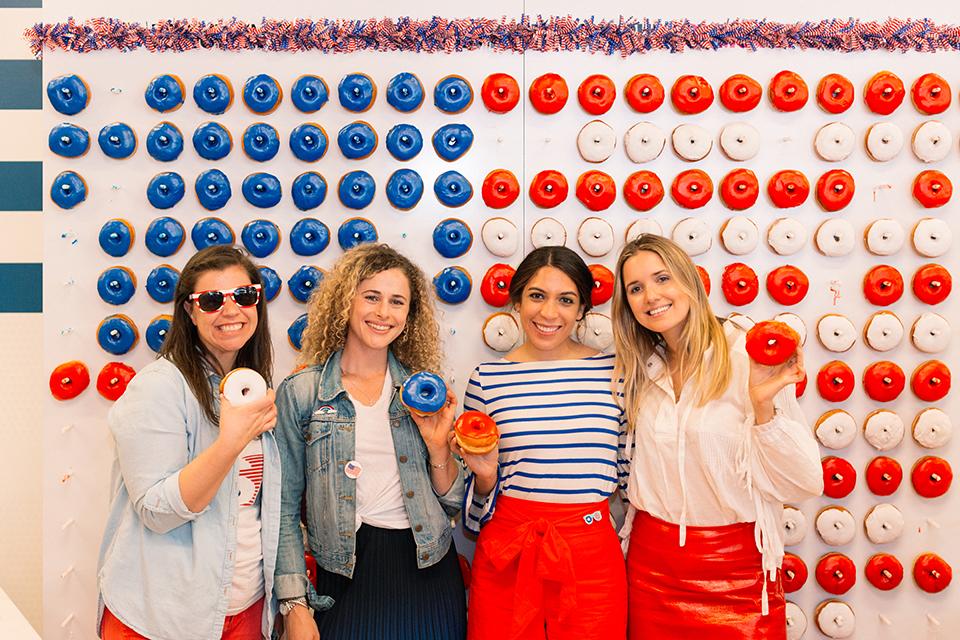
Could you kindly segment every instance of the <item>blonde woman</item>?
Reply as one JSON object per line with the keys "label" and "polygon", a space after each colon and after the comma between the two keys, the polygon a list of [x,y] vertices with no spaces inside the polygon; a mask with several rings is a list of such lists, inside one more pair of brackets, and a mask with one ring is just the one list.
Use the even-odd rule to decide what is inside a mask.
{"label": "blonde woman", "polygon": [[633,518],[623,533],[629,536],[627,564],[630,639],[707,637],[716,640],[785,638],[785,600],[778,571],[784,553],[779,518],[783,504],[819,495],[823,489],[818,447],[795,398],[795,385],[805,377],[801,351],[780,367],[767,367],[751,362],[745,351],[745,332],[733,323],[715,318],[694,265],[678,245],[660,236],[644,235],[624,247],[616,267],[617,281],[612,309],[618,376],[623,379],[622,403],[628,423],[628,449],[633,451],[627,492]]}
{"label": "blonde woman", "polygon": [[[283,472],[280,537],[275,585],[288,640],[358,638],[409,638],[445,640],[465,637],[465,593],[449,519],[460,510],[464,487],[462,469],[451,453],[449,443],[456,402],[451,393],[443,410],[432,417],[414,417],[400,402],[399,387],[411,371],[440,369],[440,342],[429,285],[421,271],[406,258],[386,245],[372,243],[349,250],[334,266],[310,300],[301,363],[306,367],[284,380],[277,393],[278,420],[277,433]],[[307,578],[301,529],[301,502],[304,498],[307,541],[318,566],[316,591]]]}

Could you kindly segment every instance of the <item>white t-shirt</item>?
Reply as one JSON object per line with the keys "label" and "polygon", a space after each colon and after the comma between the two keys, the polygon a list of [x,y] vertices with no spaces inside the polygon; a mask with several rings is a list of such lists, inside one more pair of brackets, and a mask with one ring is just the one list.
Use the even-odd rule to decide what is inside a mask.
{"label": "white t-shirt", "polygon": [[248,443],[239,456],[238,499],[239,503],[234,570],[227,611],[228,616],[238,614],[257,602],[264,594],[263,558],[262,553],[260,508],[261,504],[260,496],[263,476],[263,451],[261,439],[257,438]]}

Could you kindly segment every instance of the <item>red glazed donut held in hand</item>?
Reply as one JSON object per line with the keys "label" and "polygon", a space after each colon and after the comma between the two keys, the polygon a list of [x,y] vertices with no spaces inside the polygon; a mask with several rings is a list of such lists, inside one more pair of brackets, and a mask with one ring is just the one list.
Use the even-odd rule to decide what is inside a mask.
{"label": "red glazed donut held in hand", "polygon": [[849,109],[855,98],[855,91],[851,82],[845,77],[839,74],[828,74],[822,78],[818,85],[817,94],[818,104],[826,111],[833,114],[839,114]]}
{"label": "red glazed donut held in hand", "polygon": [[791,208],[803,204],[809,195],[810,187],[808,180],[802,172],[794,170],[783,170],[774,174],[768,182],[767,189],[769,197],[778,208]]}
{"label": "red glazed donut held in hand", "polygon": [[660,203],[665,195],[663,185],[657,174],[651,171],[642,170],[631,174],[624,183],[623,192],[624,198],[629,206],[639,211],[649,211]]}
{"label": "red glazed donut held in hand", "polygon": [[822,459],[824,490],[824,495],[834,499],[840,499],[849,495],[853,490],[856,484],[856,469],[846,460],[836,456],[827,456]]}
{"label": "red glazed donut held in hand", "polygon": [[736,113],[746,112],[755,108],[760,102],[762,95],[762,87],[755,79],[743,74],[735,74],[724,81],[719,90],[720,102],[729,110]]}
{"label": "red glazed donut held in hand", "polygon": [[865,566],[865,575],[869,583],[879,590],[886,591],[896,588],[902,581],[904,573],[903,566],[895,556],[884,553],[879,553],[872,556],[867,562]]}
{"label": "red glazed donut held in hand", "polygon": [[454,424],[454,432],[457,443],[463,452],[475,455],[482,455],[490,452],[496,447],[500,436],[498,428],[494,420],[486,414],[478,411],[466,411],[458,417]]}
{"label": "red glazed donut held in hand", "polygon": [[698,114],[704,111],[712,104],[714,96],[712,88],[708,82],[702,77],[694,75],[684,75],[677,78],[671,90],[671,99],[675,107],[680,113],[689,115]]}
{"label": "red glazed donut held in hand", "polygon": [[855,190],[855,184],[852,175],[845,170],[835,169],[826,172],[819,178],[816,187],[816,193],[817,201],[823,209],[829,212],[839,211],[849,205],[853,198]]}
{"label": "red glazed donut held in hand", "polygon": [[713,192],[713,184],[708,174],[698,169],[691,169],[682,172],[675,177],[671,187],[671,195],[679,206],[689,209],[696,209],[702,207],[711,199]]}
{"label": "red glazed donut held in hand", "polygon": [[830,402],[842,402],[850,397],[855,387],[855,375],[848,365],[838,360],[834,360],[824,365],[818,373],[817,380],[818,391],[822,398]]}
{"label": "red glazed donut held in hand", "polygon": [[587,77],[578,87],[578,99],[584,110],[593,115],[600,115],[608,112],[616,98],[616,87],[610,78],[601,74],[597,74]]}
{"label": "red glazed donut held in hand", "polygon": [[657,77],[650,74],[639,74],[632,77],[628,82],[624,90],[625,97],[631,108],[640,113],[649,113],[654,111],[662,105],[665,95],[664,87]]}
{"label": "red glazed donut held in hand", "polygon": [[509,301],[509,289],[512,279],[515,274],[515,269],[508,264],[498,263],[491,266],[485,274],[481,282],[480,289],[481,295],[485,302],[490,305],[496,307],[504,307]]}
{"label": "red glazed donut held in hand", "polygon": [[874,495],[887,496],[896,492],[902,482],[903,474],[902,467],[895,459],[884,456],[878,456],[868,463],[865,474],[867,486]]}
{"label": "red glazed donut held in hand", "polygon": [[785,363],[795,352],[800,342],[800,336],[790,327],[783,322],[769,321],[762,321],[753,326],[747,333],[745,346],[748,354],[753,360],[762,365],[775,366]]}
{"label": "red glazed donut held in hand", "polygon": [[768,94],[773,105],[777,109],[784,112],[791,112],[801,109],[806,103],[808,99],[808,87],[800,75],[788,70],[782,70],[772,78],[768,90]]}
{"label": "red glazed donut held in hand", "polygon": [[538,77],[531,84],[529,90],[529,96],[532,106],[540,113],[550,115],[557,113],[564,107],[569,95],[568,87],[564,79],[559,74],[549,73]]}
{"label": "red glazed donut held in hand", "polygon": [[745,264],[740,262],[728,265],[723,271],[721,283],[721,289],[728,303],[735,306],[742,306],[750,303],[757,297],[759,289],[759,280],[754,270]]}

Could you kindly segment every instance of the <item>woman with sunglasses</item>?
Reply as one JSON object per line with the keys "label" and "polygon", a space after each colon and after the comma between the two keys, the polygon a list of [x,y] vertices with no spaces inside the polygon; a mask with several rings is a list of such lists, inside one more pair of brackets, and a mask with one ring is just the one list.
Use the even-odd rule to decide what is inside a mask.
{"label": "woman with sunglasses", "polygon": [[214,246],[198,252],[185,265],[175,291],[173,319],[158,359],[142,368],[109,412],[108,423],[115,438],[114,495],[99,557],[99,635],[105,640],[144,638],[174,640],[258,640],[271,637],[275,605],[271,600],[279,528],[280,482],[279,452],[271,431],[277,418],[272,389],[264,397],[239,406],[231,404],[219,391],[220,379],[233,368],[246,367],[271,380],[272,350],[259,271],[242,252],[230,246]]}
{"label": "woman with sunglasses", "polygon": [[[278,388],[278,439],[283,465],[280,544],[275,586],[288,640],[402,639],[455,640],[464,638],[466,624],[465,593],[451,526],[463,496],[463,471],[448,445],[456,401],[449,391],[444,409],[429,418],[412,415],[401,402],[399,388],[412,371],[439,371],[442,357],[430,286],[422,272],[405,257],[383,244],[366,244],[350,250],[339,259],[310,300],[300,362],[306,367],[286,379]],[[307,578],[301,517],[305,523],[309,549],[318,566],[316,590]]]}
{"label": "woman with sunglasses", "polygon": [[795,502],[821,494],[822,474],[817,444],[798,404],[794,386],[805,377],[801,350],[781,366],[769,367],[752,362],[745,350],[745,331],[734,322],[715,318],[694,264],[678,245],[660,236],[646,234],[625,246],[618,259],[612,312],[618,377],[623,379],[622,404],[629,427],[628,442],[635,441],[627,492],[632,520],[627,558],[630,639],[700,637],[728,640],[785,639],[785,599],[778,571],[784,552],[780,519],[784,502]]}

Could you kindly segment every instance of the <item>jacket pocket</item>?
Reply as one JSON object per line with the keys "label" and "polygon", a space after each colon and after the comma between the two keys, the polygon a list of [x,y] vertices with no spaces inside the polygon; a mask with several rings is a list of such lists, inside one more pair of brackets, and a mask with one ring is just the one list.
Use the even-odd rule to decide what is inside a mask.
{"label": "jacket pocket", "polygon": [[304,435],[306,446],[306,464],[309,472],[325,471],[328,467],[333,456],[332,446],[334,426],[333,422],[322,420],[311,420],[306,427]]}

